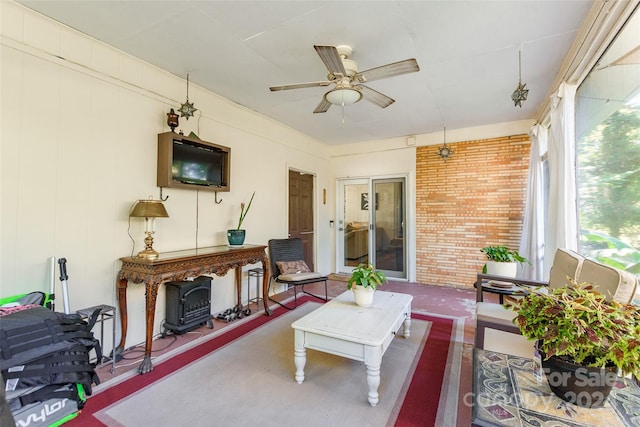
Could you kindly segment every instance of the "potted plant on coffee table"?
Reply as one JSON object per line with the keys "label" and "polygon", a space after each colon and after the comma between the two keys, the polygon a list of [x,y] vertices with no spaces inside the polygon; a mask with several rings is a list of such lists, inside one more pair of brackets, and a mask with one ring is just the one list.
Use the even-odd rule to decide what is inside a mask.
{"label": "potted plant on coffee table", "polygon": [[347,284],[347,290],[354,290],[354,297],[357,305],[364,307],[368,307],[372,305],[374,293],[378,286],[387,281],[386,275],[380,271],[375,270],[375,268],[372,264],[368,263],[367,264],[361,263],[352,271],[352,274]]}
{"label": "potted plant on coffee table", "polygon": [[543,291],[535,290],[519,300],[508,304],[518,314],[513,321],[525,337],[536,340],[542,360],[542,366],[551,390],[562,399],[579,406],[596,407],[603,405],[617,377],[618,369],[624,374],[640,375],[640,313],[636,306],[623,304],[608,300],[601,294],[593,290],[593,286],[585,283],[579,285],[570,280],[566,287]]}
{"label": "potted plant on coffee table", "polygon": [[520,255],[517,250],[501,245],[499,246],[488,246],[481,249],[480,251],[484,253],[488,259],[483,268],[483,273],[488,274],[507,277],[515,277],[517,272],[517,263],[529,263],[529,261]]}

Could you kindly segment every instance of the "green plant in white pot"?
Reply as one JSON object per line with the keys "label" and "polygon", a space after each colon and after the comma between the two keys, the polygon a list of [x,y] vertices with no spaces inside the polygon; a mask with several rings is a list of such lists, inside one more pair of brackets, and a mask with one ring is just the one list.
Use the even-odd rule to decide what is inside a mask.
{"label": "green plant in white pot", "polygon": [[353,270],[346,289],[354,291],[354,297],[357,305],[364,307],[370,307],[373,301],[373,296],[377,286],[381,285],[387,281],[386,275],[380,271],[375,270],[375,268],[372,264],[368,263],[367,264],[361,263]]}
{"label": "green plant in white pot", "polygon": [[529,263],[528,260],[520,255],[517,250],[500,245],[500,246],[486,246],[479,251],[484,252],[488,259],[483,268],[483,273],[488,274],[507,277],[516,277],[518,263]]}

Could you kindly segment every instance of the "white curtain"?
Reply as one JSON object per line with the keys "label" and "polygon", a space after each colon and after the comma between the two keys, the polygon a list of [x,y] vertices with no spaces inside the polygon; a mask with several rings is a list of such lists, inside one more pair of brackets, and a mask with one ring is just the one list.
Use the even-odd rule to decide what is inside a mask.
{"label": "white curtain", "polygon": [[519,253],[529,260],[531,264],[520,264],[518,277],[533,280],[543,280],[544,276],[543,262],[544,258],[544,210],[543,187],[543,173],[540,147],[547,147],[548,129],[541,125],[537,124],[532,127],[530,134],[531,140],[529,168],[522,235],[519,249]]}
{"label": "white curtain", "polygon": [[551,117],[548,158],[549,174],[549,195],[546,230],[545,234],[544,277],[548,277],[553,257],[557,248],[578,249],[578,238],[576,188],[575,120],[575,96],[577,85],[562,83],[559,88],[557,93],[552,96]]}

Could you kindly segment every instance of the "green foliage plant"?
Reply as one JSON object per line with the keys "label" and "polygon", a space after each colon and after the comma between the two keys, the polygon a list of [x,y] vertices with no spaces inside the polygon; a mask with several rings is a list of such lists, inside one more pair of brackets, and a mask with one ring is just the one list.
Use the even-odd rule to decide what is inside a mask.
{"label": "green foliage plant", "polygon": [[380,271],[375,270],[375,267],[369,263],[367,264],[361,263],[353,270],[346,289],[351,290],[353,285],[360,285],[366,288],[371,287],[374,291],[379,286],[388,281],[386,275]]}
{"label": "green foliage plant", "polygon": [[639,225],[640,209],[640,171],[638,159],[640,158],[640,107],[628,104],[620,107],[579,140],[576,146],[577,151],[578,195],[580,224],[587,228],[600,230],[616,238],[625,238],[636,247]]}
{"label": "green foliage plant", "polygon": [[582,252],[604,264],[639,275],[640,275],[640,251],[619,239],[613,237],[601,232],[593,230],[581,229],[581,240],[580,244]]}
{"label": "green foliage plant", "polygon": [[248,204],[245,210],[245,206],[244,202],[240,204],[241,209],[237,230],[240,230],[243,222],[250,208],[255,195],[255,191],[254,191]]}
{"label": "green foliage plant", "polygon": [[632,373],[636,378],[640,377],[640,314],[638,307],[607,300],[603,295],[593,289],[593,285],[586,283],[578,284],[570,279],[566,287],[552,289],[548,289],[546,293],[540,289],[531,291],[528,295],[516,301],[509,302],[508,306],[518,314],[513,321],[526,338],[538,340],[538,346],[544,353],[546,359],[555,356],[589,367],[602,367],[614,365],[626,374]]}
{"label": "green foliage plant", "polygon": [[481,249],[480,251],[484,253],[490,261],[501,262],[518,262],[520,263],[529,262],[528,260],[520,255],[517,250],[509,248],[505,246],[488,246]]}

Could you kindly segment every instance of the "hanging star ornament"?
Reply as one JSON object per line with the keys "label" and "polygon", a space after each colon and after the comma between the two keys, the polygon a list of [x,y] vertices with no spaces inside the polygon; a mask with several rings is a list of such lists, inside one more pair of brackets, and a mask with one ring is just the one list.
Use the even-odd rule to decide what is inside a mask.
{"label": "hanging star ornament", "polygon": [[189,74],[187,74],[187,88],[186,99],[185,103],[181,104],[181,108],[178,110],[181,114],[181,117],[185,117],[187,120],[194,115],[193,113],[198,109],[194,108],[194,104],[189,102]]}
{"label": "hanging star ornament", "polygon": [[512,93],[511,98],[514,102],[514,106],[517,106],[522,107],[522,102],[526,100],[528,95],[529,90],[527,89],[526,88],[526,84],[521,83],[520,81],[515,91]]}
{"label": "hanging star ornament", "polygon": [[442,160],[446,162],[447,159],[451,157],[455,153],[447,146],[446,141],[446,125],[443,129],[443,146],[439,148],[437,153],[436,153]]}
{"label": "hanging star ornament", "polygon": [[522,48],[520,48],[519,53],[519,82],[516,90],[512,93],[511,98],[514,103],[514,106],[522,107],[522,102],[526,100],[528,95],[529,90],[526,88],[526,84],[522,83],[521,73],[522,69],[521,61],[522,55]]}
{"label": "hanging star ornament", "polygon": [[188,97],[184,104],[183,103],[178,111],[180,112],[181,116],[181,117],[185,117],[188,121],[189,117],[194,117],[194,112],[198,109],[194,108],[194,104],[189,102]]}
{"label": "hanging star ornament", "polygon": [[453,151],[445,144],[441,147],[439,148],[437,154],[445,161],[453,155]]}

